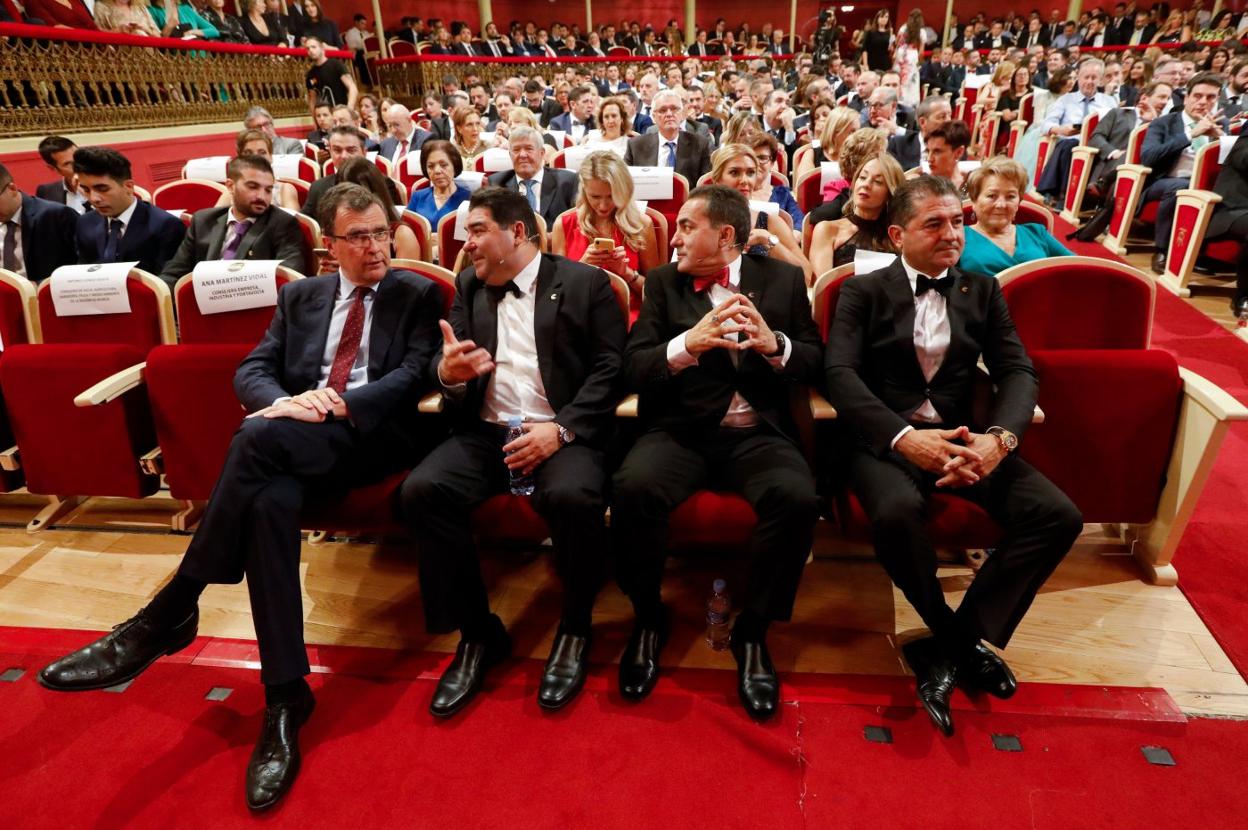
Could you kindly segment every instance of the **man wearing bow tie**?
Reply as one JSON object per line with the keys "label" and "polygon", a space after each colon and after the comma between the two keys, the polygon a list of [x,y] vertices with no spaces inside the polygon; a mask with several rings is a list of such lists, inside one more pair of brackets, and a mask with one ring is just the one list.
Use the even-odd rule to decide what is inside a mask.
{"label": "man wearing bow tie", "polygon": [[[923,175],[902,185],[893,195],[889,211],[889,236],[901,255],[891,266],[844,282],[826,348],[826,370],[830,401],[858,439],[848,458],[848,480],[870,520],[877,557],[933,635],[907,644],[902,651],[917,679],[919,696],[934,724],[947,735],[954,733],[949,698],[955,686],[1004,698],[1013,694],[1017,683],[1005,662],[980,641],[1003,649],[1043,583],[1083,529],[1079,511],[1052,483],[1016,455],[1018,444],[1032,417],[1038,389],[1036,374],[1016,332],[996,279],[954,268],[964,246],[962,206],[954,185],[947,180]],[[1005,530],[1004,539],[975,577],[955,613],[946,602],[926,521],[929,497],[937,491],[964,498],[982,507]],[[986,418],[978,422],[972,408],[981,354],[995,390]]]}
{"label": "man wearing bow tie", "polygon": [[[401,490],[402,509],[419,543],[419,573],[428,631],[462,633],[457,653],[438,683],[429,709],[437,717],[450,717],[462,709],[480,689],[486,673],[509,655],[512,643],[499,617],[492,613],[473,538],[473,510],[488,499],[509,489],[509,475],[532,475],[531,506],[548,524],[563,588],[561,620],[538,691],[538,705],[555,710],[571,702],[584,683],[590,646],[591,614],[606,548],[605,449],[613,427],[626,325],[623,311],[603,270],[539,251],[535,215],[524,195],[497,186],[476,191],[469,202],[464,251],[472,264],[460,274],[449,322],[441,321],[444,345],[430,366],[431,380],[441,389],[453,416],[454,432],[409,475]],[[523,417],[524,436],[508,442],[508,421]]]}
{"label": "man wearing bow tie", "polygon": [[813,476],[801,449],[789,404],[791,393],[805,394],[804,385],[818,380],[820,341],[811,317],[802,270],[778,260],[741,255],[751,227],[748,201],[735,189],[713,184],[693,190],[679,212],[673,242],[680,259],[650,272],[641,313],[631,332],[625,356],[625,379],[638,394],[642,433],[613,479],[612,530],[619,582],[635,608],[636,624],[619,667],[620,693],[637,701],[653,690],[669,625],[661,594],[669,513],[696,491],[707,488],[741,493],[759,517],[748,543],[748,583],[737,591],[742,610],[732,631],[732,650],[738,666],[738,694],[749,716],[762,721],[778,710],[779,682],[765,643],[770,622],[789,620],[800,576],[810,549],[817,510]]}

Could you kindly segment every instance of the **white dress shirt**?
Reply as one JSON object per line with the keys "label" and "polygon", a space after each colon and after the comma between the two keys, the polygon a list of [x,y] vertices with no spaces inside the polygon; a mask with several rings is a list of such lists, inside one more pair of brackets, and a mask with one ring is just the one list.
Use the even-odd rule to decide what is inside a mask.
{"label": "white dress shirt", "polygon": [[65,204],[79,214],[83,214],[87,211],[88,203],[86,197],[79,192],[75,192],[62,182],[62,186],[65,192]]}
{"label": "white dress shirt", "polygon": [[518,297],[509,291],[499,300],[496,311],[497,325],[497,344],[493,360],[495,367],[487,386],[480,415],[483,421],[506,426],[511,417],[520,417],[529,422],[549,422],[555,419],[540,373],[535,337],[535,317],[537,281],[541,260],[540,251],[516,276],[513,281],[522,294]]}
{"label": "white dress shirt", "polygon": [[[950,343],[951,331],[945,297],[933,289],[915,297],[915,325],[913,339],[919,364],[926,380],[930,382],[941,366]],[[911,416],[911,421],[922,424],[939,423],[941,419],[930,400],[925,400]],[[902,255],[901,261],[907,275],[912,297],[917,287],[917,282],[920,272],[909,264]],[[892,440],[890,447],[895,447],[897,442],[915,427],[906,425]],[[947,269],[936,275],[927,275],[936,280],[949,275]]]}
{"label": "white dress shirt", "polygon": [[1085,111],[1084,103],[1086,96],[1077,90],[1059,97],[1049,106],[1042,124],[1041,135],[1047,135],[1053,127],[1078,125],[1083,123],[1085,112],[1088,116],[1094,112],[1102,116],[1109,110],[1118,106],[1118,102],[1111,96],[1101,92],[1094,93]]}
{"label": "white dress shirt", "polygon": [[675,137],[669,140],[656,128],[656,132],[658,139],[658,148],[656,162],[655,166],[661,167],[666,166],[666,162],[668,150],[667,144],[670,142],[676,145],[674,148],[674,156],[673,169],[679,153],[679,139],[684,131],[680,129],[677,130]]}
{"label": "white dress shirt", "polygon": [[[136,197],[132,201],[129,207],[118,216],[113,218],[121,221],[122,225],[120,237],[123,240],[140,200]],[[109,224],[111,224],[112,219],[106,219],[105,231],[106,237]]]}
{"label": "white dress shirt", "polygon": [[[739,393],[735,392],[721,424],[726,427],[742,428],[753,426],[758,422],[757,414]],[[739,291],[742,259],[739,255],[729,263],[729,286],[712,284],[707,293],[712,307],[717,307]],[[688,351],[685,345],[687,331],[671,339],[668,344],[667,355],[669,369],[674,375],[696,364],[700,361]],[[780,355],[765,358],[776,370],[783,369],[792,352],[792,342],[785,336],[784,350]],[[740,352],[729,352],[735,366],[740,360]],[[730,340],[739,340],[739,331],[723,335]]]}
{"label": "white dress shirt", "polygon": [[[22,209],[20,205],[8,221],[13,223],[13,231],[16,241],[15,249],[16,273],[21,276],[26,277],[26,269],[23,252],[24,248],[22,236],[21,217]],[[8,241],[9,228],[7,223],[0,223],[0,251]]]}
{"label": "white dress shirt", "polygon": [[[331,370],[350,310],[355,301],[355,291],[359,289],[339,272],[339,282],[321,362],[320,376],[315,388],[323,390],[327,386]],[[346,384],[346,390],[358,388],[368,382],[367,376],[370,336],[377,286],[373,286],[364,299],[365,315],[360,345]]]}
{"label": "white dress shirt", "polygon": [[579,143],[584,137],[588,129],[587,124],[570,116],[569,119],[569,129],[568,133],[575,143]]}
{"label": "white dress shirt", "polygon": [[[544,167],[539,167],[531,179],[536,202],[536,211],[540,213],[541,207],[541,199],[543,175]],[[524,183],[525,179],[516,171],[517,191],[523,196],[527,197]]]}

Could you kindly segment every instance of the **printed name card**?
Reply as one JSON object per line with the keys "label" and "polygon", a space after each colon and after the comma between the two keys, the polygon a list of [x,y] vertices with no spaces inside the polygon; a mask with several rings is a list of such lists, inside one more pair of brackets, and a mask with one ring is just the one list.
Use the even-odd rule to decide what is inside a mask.
{"label": "printed name card", "polygon": [[365,154],[368,161],[375,163],[379,153],[378,151],[369,151]]}
{"label": "printed name card", "polygon": [[191,159],[185,165],[183,174],[186,179],[198,179],[219,182],[226,182],[226,168],[231,158],[226,155]]}
{"label": "printed name card", "polygon": [[843,178],[838,161],[825,161],[820,164],[821,176],[820,181],[821,189],[826,187],[832,182],[839,180]]}
{"label": "printed name card", "polygon": [[137,266],[137,262],[84,265],[67,265],[56,269],[51,276],[51,295],[57,316],[86,316],[123,313],[129,313],[131,309],[126,283],[130,270]]}
{"label": "printed name card", "polygon": [[965,79],[964,88],[968,90],[973,89],[977,90],[991,82],[991,75],[986,74],[982,75],[977,74],[975,75],[968,75]]}
{"label": "printed name card", "polygon": [[474,171],[465,171],[454,179],[457,185],[461,186],[467,189],[470,193],[480,189],[483,186],[485,177],[481,174]]}
{"label": "printed name card", "polygon": [[554,130],[546,130],[547,134],[553,138],[557,149],[564,149],[567,143],[566,139],[567,135],[566,131]]}
{"label": "printed name card", "polygon": [[762,212],[774,216],[778,216],[780,208],[779,204],[771,201],[749,200],[749,207],[752,213]]}
{"label": "printed name card", "polygon": [[565,166],[569,171],[578,172],[589,154],[596,152],[611,152],[622,159],[622,155],[615,147],[608,145],[591,146],[587,145],[578,145],[563,150]]}
{"label": "printed name card", "polygon": [[965,174],[979,168],[982,163],[980,160],[964,160],[958,162],[958,170]]}
{"label": "printed name card", "polygon": [[508,149],[504,148],[490,148],[483,153],[483,166],[486,173],[491,173],[513,169],[513,163]]}
{"label": "printed name card", "polygon": [[1234,135],[1225,135],[1220,138],[1219,157],[1219,164],[1225,164],[1233,146],[1240,136]]}
{"label": "printed name card", "polygon": [[453,238],[458,241],[465,242],[468,240],[467,229],[467,224],[470,205],[468,201],[463,201],[457,208],[453,234]]}
{"label": "printed name card", "polygon": [[628,169],[634,183],[634,198],[641,200],[664,200],[673,198],[673,180],[674,169],[666,167],[630,167]]}
{"label": "printed name card", "polygon": [[275,306],[277,301],[276,273],[280,260],[216,260],[198,262],[192,273],[192,282],[196,300],[200,313],[207,315],[265,307]]}
{"label": "printed name card", "polygon": [[305,157],[301,154],[282,154],[272,156],[272,165],[276,178],[300,179],[300,168],[301,160]]}
{"label": "printed name card", "polygon": [[863,250],[859,250],[855,252],[854,265],[854,275],[864,275],[888,267],[896,260],[897,254]]}
{"label": "printed name card", "polygon": [[418,176],[423,176],[423,170],[421,169],[420,152],[411,152],[405,158],[406,170],[409,175]]}

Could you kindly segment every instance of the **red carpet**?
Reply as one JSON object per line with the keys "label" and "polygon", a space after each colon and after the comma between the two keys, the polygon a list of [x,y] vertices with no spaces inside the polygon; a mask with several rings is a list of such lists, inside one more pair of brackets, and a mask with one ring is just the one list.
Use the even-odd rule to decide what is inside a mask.
{"label": "red carpet", "polygon": [[[943,740],[915,708],[908,678],[794,677],[781,716],[765,726],[750,723],[735,700],[731,672],[671,671],[645,704],[628,705],[613,692],[613,667],[599,666],[581,698],[561,714],[543,713],[533,700],[540,663],[514,660],[469,709],[448,723],[428,716],[427,656],[360,649],[319,649],[324,664],[365,667],[371,674],[314,674],[319,708],[304,733],[305,766],[290,797],[264,821],[299,827],[387,826],[551,828],[724,827],[1133,827],[1199,818],[1210,827],[1234,826],[1248,816],[1234,789],[1238,774],[1230,760],[1248,752],[1248,723],[1184,720],[1163,691],[1026,684],[1014,700],[989,706],[958,695],[957,736]],[[122,693],[55,694],[37,685],[32,672],[66,642],[82,642],[82,633],[0,629],[0,669],[18,665],[28,670],[16,683],[0,683],[0,822],[21,828],[223,828],[253,825],[242,799],[242,775],[259,725],[262,697],[256,671],[199,664],[225,652],[226,642],[202,640],[175,660],[161,661]],[[1143,746],[1164,746],[1178,763],[1173,767],[1150,766],[1141,751]],[[993,734],[1017,736],[1022,752],[994,750]],[[866,726],[888,727],[892,744],[865,741]],[[204,700],[214,686],[234,690],[223,703]]]}

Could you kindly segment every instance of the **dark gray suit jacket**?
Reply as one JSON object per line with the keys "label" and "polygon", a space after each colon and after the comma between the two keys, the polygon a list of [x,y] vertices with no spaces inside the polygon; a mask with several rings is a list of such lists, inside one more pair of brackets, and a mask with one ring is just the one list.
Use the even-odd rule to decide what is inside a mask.
{"label": "dark gray suit jacket", "polygon": [[[254,222],[244,235],[236,251],[235,259],[270,260],[281,260],[282,264],[306,275],[313,266],[312,250],[307,247],[295,217],[281,208],[271,207]],[[168,261],[160,275],[172,288],[181,277],[192,272],[199,262],[220,259],[229,223],[232,219],[229,206],[203,209],[194,213],[188,231],[174,257]]]}
{"label": "dark gray suit jacket", "polygon": [[1096,128],[1089,138],[1089,145],[1098,150],[1091,172],[1089,181],[1094,183],[1107,174],[1112,174],[1125,160],[1125,154],[1112,160],[1107,157],[1115,150],[1125,150],[1131,133],[1138,123],[1138,113],[1134,108],[1121,107],[1109,111],[1100,119]]}
{"label": "dark gray suit jacket", "polygon": [[26,278],[36,283],[48,278],[57,267],[75,263],[75,234],[78,214],[69,207],[22,193],[21,206],[21,241]]}
{"label": "dark gray suit jacket", "polygon": [[[676,145],[676,158],[675,171],[684,177],[691,188],[696,187],[699,178],[711,169],[709,146],[709,138],[700,134],[682,130]],[[660,135],[657,131],[639,136],[630,140],[625,153],[625,164],[632,166],[659,166]]]}
{"label": "dark gray suit jacket", "polygon": [[[552,168],[545,168],[542,173],[542,179],[537,213],[545,220],[548,231],[553,230],[555,220],[562,213],[575,205],[579,183],[577,174],[568,170]],[[490,185],[503,187],[517,192],[521,192],[520,183],[513,169],[494,173],[489,176]]]}

